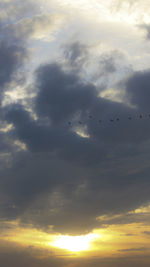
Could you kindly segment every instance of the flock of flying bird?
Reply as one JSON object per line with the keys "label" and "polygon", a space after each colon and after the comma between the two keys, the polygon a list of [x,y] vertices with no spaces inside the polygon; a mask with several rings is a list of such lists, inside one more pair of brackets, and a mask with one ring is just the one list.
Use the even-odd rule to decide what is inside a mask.
{"label": "flock of flying bird", "polygon": [[[142,119],[145,117],[149,118],[150,120],[150,114],[145,115],[141,115],[141,114],[137,116],[137,118]],[[114,119],[110,119],[108,120],[107,121],[112,123],[116,121],[119,122],[120,120],[120,118],[118,117]],[[107,120],[101,120],[100,118],[97,122],[101,123]],[[80,125],[81,125],[85,122],[83,122],[79,120],[77,123]],[[89,115],[88,117],[89,119],[93,119],[95,118],[91,115]],[[72,126],[70,125],[74,124],[70,121],[68,121],[68,125]],[[131,120],[134,118],[130,116],[126,119]]]}

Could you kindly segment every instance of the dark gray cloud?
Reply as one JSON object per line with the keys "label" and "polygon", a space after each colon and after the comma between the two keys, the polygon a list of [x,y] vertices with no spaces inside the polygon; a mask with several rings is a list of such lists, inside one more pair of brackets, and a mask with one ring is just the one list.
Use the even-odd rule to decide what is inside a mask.
{"label": "dark gray cloud", "polygon": [[131,78],[127,81],[126,86],[127,91],[129,99],[130,99],[131,103],[138,107],[138,109],[142,111],[143,112],[150,112],[149,104],[150,102],[150,90],[149,86],[150,82],[150,71],[148,70],[144,71],[141,71],[135,72]]}
{"label": "dark gray cloud", "polygon": [[[29,222],[46,227],[51,222],[57,231],[72,233],[86,232],[103,223],[96,220],[96,217],[106,213],[110,214],[119,213],[134,209],[140,205],[149,201],[149,167],[148,163],[149,153],[146,152],[144,143],[149,142],[150,125],[148,123],[148,119],[140,119],[137,115],[141,110],[141,104],[136,111],[128,106],[98,97],[96,88],[94,85],[83,82],[76,73],[64,71],[62,67],[57,64],[47,64],[37,69],[36,76],[35,89],[38,93],[33,102],[33,108],[39,118],[36,121],[31,115],[23,106],[15,104],[5,108],[5,118],[9,123],[13,123],[14,129],[9,132],[9,137],[18,139],[27,145],[28,151],[19,156],[15,160],[13,167],[4,171],[5,180],[1,183],[7,196],[6,203],[12,202],[14,208],[10,210],[4,209],[3,213],[7,217],[19,216],[24,221]],[[68,120],[70,120],[77,126],[76,121],[81,120],[82,125],[86,127],[90,138],[85,138],[74,132],[74,127],[68,126]],[[119,116],[121,121],[109,122],[110,118],[114,119]],[[132,116],[132,121],[128,120],[128,116]],[[127,88],[129,88],[130,81],[127,81]],[[98,122],[103,117],[103,123]],[[89,118],[89,114],[92,114],[92,119]],[[137,98],[136,85],[135,87],[136,96]],[[47,212],[50,208],[51,212]]]}
{"label": "dark gray cloud", "polygon": [[96,88],[91,84],[84,84],[75,73],[68,73],[64,72],[58,64],[51,64],[40,67],[37,71],[37,80],[36,84],[39,91],[35,104],[36,106],[36,110],[39,115],[47,116],[51,119],[53,123],[55,123],[63,121],[63,123],[67,122],[67,119],[69,119],[76,115],[77,112],[88,111],[91,107],[95,100],[97,95]]}
{"label": "dark gray cloud", "polygon": [[[10,106],[6,116],[9,123],[13,123],[15,126],[15,130],[18,138],[25,142],[32,151],[57,151],[58,154],[65,158],[76,159],[81,159],[95,163],[105,159],[110,151],[112,152],[114,156],[128,153],[134,153],[137,151],[136,144],[149,139],[149,135],[150,127],[146,120],[140,120],[137,116],[137,111],[119,103],[114,102],[98,97],[96,89],[94,85],[83,83],[76,74],[64,72],[58,64],[50,64],[39,68],[36,73],[37,77],[36,85],[37,87],[37,96],[34,103],[35,110],[39,118],[36,122],[22,106],[16,105]],[[87,132],[90,136],[90,138],[85,138],[76,134],[68,124],[68,120],[74,123],[74,120],[80,119],[83,125],[87,127]],[[111,123],[109,119],[115,119],[119,116],[120,120],[119,122]],[[129,114],[132,114],[133,120],[129,122],[128,118]],[[92,120],[88,118],[89,114],[92,114],[93,118]],[[99,123],[99,119],[105,120],[103,123]],[[126,145],[128,142],[128,147],[126,152]],[[102,153],[97,153],[99,149]],[[122,153],[120,150],[122,148]]]}
{"label": "dark gray cloud", "polygon": [[[47,266],[45,267],[52,266],[50,267],[58,266],[62,267],[66,266],[66,261],[62,258],[57,258],[50,250],[42,250],[29,246],[31,247],[22,248],[24,247],[19,246],[14,243],[9,242],[1,241],[0,248],[0,261],[3,267],[9,267],[14,266],[19,267],[20,265],[24,267],[28,265],[32,267],[38,267]],[[41,259],[40,260],[39,255],[41,255]]]}
{"label": "dark gray cloud", "polygon": [[23,62],[26,56],[25,48],[20,43],[18,39],[18,42],[14,42],[10,43],[6,36],[1,36],[0,39],[0,138],[0,157],[1,159],[0,168],[5,168],[5,164],[6,162],[9,166],[9,158],[11,158],[11,154],[13,151],[13,141],[8,134],[7,129],[7,125],[4,120],[4,115],[3,111],[4,111],[1,104],[4,96],[4,94],[9,87],[11,83],[15,81],[19,84],[23,83],[19,74],[20,69],[22,68]]}
{"label": "dark gray cloud", "polygon": [[145,31],[146,35],[146,39],[149,40],[150,38],[150,25],[148,24],[143,24],[138,26]]}
{"label": "dark gray cloud", "polygon": [[[1,33],[0,38],[0,81],[1,95],[0,97],[2,101],[4,90],[9,90],[7,89],[11,87],[10,83],[13,81],[13,82],[17,82],[17,84],[24,82],[23,75],[23,68],[24,62],[27,57],[27,53],[26,42],[22,40],[22,36],[16,36],[15,32],[13,30],[12,25],[10,22],[14,15],[14,19],[13,23],[15,24],[15,17],[17,20],[18,12],[21,12],[21,8],[26,13],[25,7],[29,2],[25,4],[21,7],[19,1],[14,1],[7,3],[9,2],[4,1],[3,3],[3,0],[1,4],[0,2],[1,11],[0,20],[0,29]],[[16,7],[14,10],[14,5],[16,4],[19,3]]]}
{"label": "dark gray cloud", "polygon": [[14,77],[15,79],[14,75],[19,67],[21,67],[22,62],[25,56],[25,49],[19,45],[17,44],[10,44],[6,41],[8,40],[0,40],[0,84],[1,88],[5,86],[4,85],[8,84]]}
{"label": "dark gray cloud", "polygon": [[[1,9],[0,22],[0,32],[1,30],[0,39],[0,138],[0,169],[5,169],[6,166],[10,166],[10,162],[12,158],[13,153],[15,153],[14,144],[15,139],[11,139],[8,133],[7,128],[8,125],[5,123],[3,115],[4,115],[2,105],[2,100],[4,99],[4,95],[7,90],[11,88],[11,83],[16,84],[22,84],[23,80],[20,74],[23,70],[24,61],[27,56],[27,52],[25,46],[20,38],[15,36],[10,29],[9,34],[5,30],[5,26],[8,22],[9,25],[9,13],[8,8],[6,12],[5,8],[8,4],[5,2],[0,3],[0,4]],[[2,175],[0,179],[2,181]],[[10,5],[11,7],[11,2]]]}

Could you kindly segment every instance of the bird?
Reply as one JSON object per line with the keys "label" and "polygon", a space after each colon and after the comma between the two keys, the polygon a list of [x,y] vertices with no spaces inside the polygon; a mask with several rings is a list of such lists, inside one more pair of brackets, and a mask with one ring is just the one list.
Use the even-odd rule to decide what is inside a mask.
{"label": "bird", "polygon": [[[145,117],[149,118],[150,120],[150,112],[149,114],[143,115],[141,114],[137,115],[139,119],[141,119]],[[121,118],[117,117],[114,119],[108,119],[108,121],[113,122],[117,121],[118,122],[121,120],[119,119]],[[104,122],[106,121],[102,119],[98,119],[97,122],[100,123]],[[135,119],[130,116],[128,116],[127,119],[130,120]],[[88,119],[93,119],[93,116],[91,115],[87,116],[90,118]],[[72,123],[71,121],[70,121],[68,121],[68,125],[70,125],[71,127]],[[80,125],[84,123],[82,121],[78,121],[78,125],[79,123]]]}

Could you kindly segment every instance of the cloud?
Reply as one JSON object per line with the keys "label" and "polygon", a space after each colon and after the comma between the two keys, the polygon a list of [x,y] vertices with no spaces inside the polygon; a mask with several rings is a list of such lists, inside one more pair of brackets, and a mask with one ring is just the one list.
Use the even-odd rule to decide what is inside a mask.
{"label": "cloud", "polygon": [[[2,0],[0,4],[1,12],[0,16],[0,20],[2,21],[4,25],[8,23],[13,23],[20,18],[26,16],[30,16],[34,13],[36,13],[39,9],[39,7],[37,3],[36,5],[35,2],[31,0],[27,0],[26,2],[22,2],[19,0]],[[38,3],[38,1],[36,2]],[[14,7],[15,5],[15,9]]]}
{"label": "cloud", "polygon": [[149,112],[149,102],[150,96],[149,89],[150,75],[150,71],[148,70],[144,71],[139,71],[134,73],[129,79],[126,84],[126,88],[128,95],[129,98],[132,104],[138,107],[138,109],[142,111],[143,112]]}
{"label": "cloud", "polygon": [[123,249],[117,250],[120,252],[128,252],[141,251],[146,251],[150,249],[145,247],[141,247],[139,248],[133,248],[127,249]]}
{"label": "cloud", "polygon": [[138,26],[142,29],[143,29],[146,35],[146,40],[149,40],[150,38],[150,25],[148,24],[142,24]]}
{"label": "cloud", "polygon": [[[85,266],[89,267],[92,266],[97,267],[101,265],[101,266],[108,267],[127,267],[125,266],[132,267],[140,267],[143,265],[145,266],[143,267],[148,267],[149,265],[149,257],[143,256],[145,257],[141,256],[136,255],[136,256],[124,257],[119,257],[119,255],[118,254],[116,259],[116,257],[110,258],[106,258],[100,259],[99,257],[87,260],[81,260],[80,262],[81,266]],[[78,267],[78,263],[74,263],[73,267]],[[70,267],[69,265],[68,267]]]}
{"label": "cloud", "polygon": [[13,265],[17,267],[23,266],[24,267],[28,265],[34,267],[41,267],[44,265],[45,267],[52,266],[68,267],[92,266],[97,267],[101,265],[105,267],[124,267],[126,266],[133,267],[131,266],[140,267],[144,264],[144,267],[148,267],[150,262],[149,256],[138,256],[140,255],[121,257],[117,256],[112,258],[88,257],[88,259],[84,259],[76,257],[63,257],[55,255],[49,250],[42,251],[34,247],[30,246],[25,248],[20,246],[20,247],[13,243],[9,242],[1,242],[0,247],[0,260],[3,267],[10,267]]}
{"label": "cloud", "polygon": [[7,40],[2,40],[0,43],[0,86],[3,87],[11,81],[14,77],[14,75],[18,69],[21,65],[23,60],[25,57],[25,49],[19,45],[15,44],[9,44],[8,45]]}
{"label": "cloud", "polygon": [[144,231],[143,233],[147,235],[150,235],[150,231]]}
{"label": "cloud", "polygon": [[56,15],[49,13],[51,14],[41,14],[33,15],[33,17],[29,17],[21,19],[17,22],[11,25],[9,25],[6,27],[5,28],[5,32],[6,30],[9,34],[10,29],[14,32],[15,36],[26,40],[26,38],[30,39],[29,38],[37,40],[40,39],[49,40],[50,38],[51,33],[56,30],[57,31],[62,21],[62,19],[61,15]]}
{"label": "cloud", "polygon": [[70,68],[74,69],[74,71],[76,70],[77,72],[81,71],[81,68],[87,63],[88,59],[88,49],[85,45],[78,42],[74,42],[70,44],[67,44],[64,48],[64,56],[66,61]]}
{"label": "cloud", "polygon": [[[28,50],[26,46],[26,41],[28,40],[23,41],[21,36],[16,34],[13,29],[12,24],[10,21],[10,16],[9,11],[11,14],[11,18],[12,18],[14,14],[14,21],[22,9],[22,12],[28,13],[29,9],[32,5],[28,4],[32,2],[27,1],[27,3],[22,5],[22,7],[20,6],[20,2],[18,3],[18,1],[13,1],[14,6],[17,2],[18,4],[16,8],[15,10],[13,5],[13,11],[12,8],[12,2],[11,2],[9,7],[9,1],[4,1],[0,4],[2,9],[0,20],[0,28],[1,32],[0,41],[0,84],[1,88],[5,89],[5,91],[9,89],[11,88],[11,83],[19,85],[19,84],[23,84],[24,80],[23,78],[24,70],[24,65],[25,61],[28,57]],[[2,94],[5,92],[1,89],[1,101],[2,99]],[[2,12],[6,12],[4,17]],[[28,5],[28,9],[27,7],[26,5]]]}
{"label": "cloud", "polygon": [[[31,0],[27,0],[24,4],[19,0],[14,0],[10,1],[4,1],[0,4],[1,10],[0,21],[2,26],[1,29],[1,34],[5,35],[9,39],[18,39],[22,41],[22,43],[26,43],[32,40],[36,40],[36,41],[40,40],[49,41],[52,39],[52,32],[54,36],[57,33],[64,20],[64,16],[61,12],[53,11],[50,8],[46,10],[42,7],[45,5],[38,0],[35,4],[35,2]],[[14,8],[15,5],[15,10]]]}
{"label": "cloud", "polygon": [[49,116],[54,124],[58,121],[65,121],[69,118],[71,118],[74,114],[83,110],[85,111],[89,109],[97,94],[96,89],[92,84],[86,84],[80,80],[76,74],[64,72],[58,64],[50,64],[39,68],[36,73],[37,77],[37,82],[36,84],[39,91],[36,101],[36,111],[41,115]]}
{"label": "cloud", "polygon": [[[20,265],[24,267],[28,265],[32,266],[33,267],[42,267],[43,265],[47,267],[50,266],[54,267],[55,266],[59,266],[64,267],[66,263],[65,262],[62,258],[58,258],[51,254],[51,251],[39,251],[38,249],[31,247],[26,248],[24,247],[19,246],[14,243],[8,242],[2,242],[1,240],[0,247],[0,261],[3,267],[9,267],[14,266],[19,267]],[[39,254],[42,255],[40,260]],[[44,257],[43,256],[42,254],[44,254]],[[47,256],[45,256],[46,253]]]}

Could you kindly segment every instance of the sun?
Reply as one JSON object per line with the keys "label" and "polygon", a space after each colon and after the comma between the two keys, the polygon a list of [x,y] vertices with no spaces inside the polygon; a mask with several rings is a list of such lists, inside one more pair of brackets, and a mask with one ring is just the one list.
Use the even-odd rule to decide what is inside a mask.
{"label": "sun", "polygon": [[95,234],[87,234],[89,235],[81,236],[68,236],[66,235],[58,236],[55,241],[54,241],[52,245],[55,247],[62,248],[60,249],[65,249],[72,252],[79,252],[89,250],[90,246],[90,243],[98,236]]}

